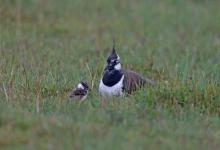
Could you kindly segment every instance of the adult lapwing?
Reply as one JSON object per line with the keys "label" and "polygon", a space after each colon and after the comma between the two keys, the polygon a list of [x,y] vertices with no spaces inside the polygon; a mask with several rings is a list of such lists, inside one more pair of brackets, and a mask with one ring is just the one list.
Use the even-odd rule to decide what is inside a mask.
{"label": "adult lapwing", "polygon": [[101,96],[123,96],[126,94],[124,93],[131,94],[136,90],[137,90],[146,85],[155,85],[155,82],[152,80],[146,78],[139,74],[135,72],[130,70],[126,70],[122,68],[122,66],[120,62],[120,58],[117,54],[115,48],[115,46],[114,45],[112,51],[110,55],[107,59],[107,65],[104,71],[102,78],[100,82],[99,89]]}
{"label": "adult lapwing", "polygon": [[81,81],[77,86],[70,94],[69,96],[71,99],[72,100],[84,101],[87,97],[88,93],[89,87],[86,81]]}

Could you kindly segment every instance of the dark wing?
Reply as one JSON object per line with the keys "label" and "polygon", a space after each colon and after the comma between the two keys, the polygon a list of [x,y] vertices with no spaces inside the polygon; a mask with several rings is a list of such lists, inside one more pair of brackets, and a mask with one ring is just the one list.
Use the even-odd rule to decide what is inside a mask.
{"label": "dark wing", "polygon": [[87,93],[87,91],[83,89],[75,89],[75,90],[71,92],[70,97],[79,96],[85,96]]}
{"label": "dark wing", "polygon": [[128,70],[123,70],[123,72],[125,76],[124,81],[123,80],[124,87],[123,87],[125,91],[126,92],[130,94],[134,91],[146,85],[150,85],[154,86],[155,84],[155,82],[149,79],[145,78],[141,75],[135,72]]}

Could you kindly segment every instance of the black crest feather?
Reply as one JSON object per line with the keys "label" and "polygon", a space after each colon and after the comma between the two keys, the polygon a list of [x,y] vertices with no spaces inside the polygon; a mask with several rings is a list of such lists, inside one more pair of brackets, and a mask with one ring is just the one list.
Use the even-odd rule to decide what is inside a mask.
{"label": "black crest feather", "polygon": [[112,54],[116,54],[115,45],[115,39],[113,39],[113,43]]}
{"label": "black crest feather", "polygon": [[112,51],[110,55],[107,60],[107,62],[111,62],[109,61],[114,60],[118,58],[118,56],[116,52],[115,45],[115,40],[113,38],[113,46]]}

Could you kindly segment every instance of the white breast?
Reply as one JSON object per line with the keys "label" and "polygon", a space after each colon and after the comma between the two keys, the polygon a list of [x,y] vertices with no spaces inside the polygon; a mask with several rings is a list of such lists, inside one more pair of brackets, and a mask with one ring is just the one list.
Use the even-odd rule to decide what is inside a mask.
{"label": "white breast", "polygon": [[122,90],[123,86],[124,74],[121,79],[118,83],[111,87],[109,87],[105,85],[104,84],[102,80],[100,81],[99,90],[100,94],[103,96],[122,96],[124,95]]}

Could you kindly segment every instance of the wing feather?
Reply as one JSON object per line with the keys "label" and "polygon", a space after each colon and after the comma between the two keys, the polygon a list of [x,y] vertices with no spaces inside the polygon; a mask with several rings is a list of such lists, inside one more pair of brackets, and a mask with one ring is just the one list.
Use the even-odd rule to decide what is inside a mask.
{"label": "wing feather", "polygon": [[77,88],[78,89],[76,89],[70,93],[70,96],[71,98],[76,97],[81,97],[86,95],[87,93],[87,91],[86,90]]}
{"label": "wing feather", "polygon": [[145,78],[141,75],[133,71],[127,70],[123,70],[123,72],[125,76],[124,83],[123,82],[124,86],[125,87],[123,87],[125,91],[126,92],[130,94],[134,91],[146,85],[150,86],[148,85],[154,86],[155,84],[156,83],[152,80]]}

